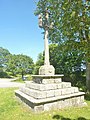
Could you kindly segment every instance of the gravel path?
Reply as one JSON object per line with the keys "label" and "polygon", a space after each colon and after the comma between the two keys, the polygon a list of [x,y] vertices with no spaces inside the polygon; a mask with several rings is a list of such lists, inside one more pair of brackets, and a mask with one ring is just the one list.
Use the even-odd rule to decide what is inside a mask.
{"label": "gravel path", "polygon": [[7,78],[3,79],[5,78],[1,79],[0,77],[0,88],[4,88],[13,87],[18,87],[26,85],[24,83],[12,82],[13,81],[16,79],[5,79]]}

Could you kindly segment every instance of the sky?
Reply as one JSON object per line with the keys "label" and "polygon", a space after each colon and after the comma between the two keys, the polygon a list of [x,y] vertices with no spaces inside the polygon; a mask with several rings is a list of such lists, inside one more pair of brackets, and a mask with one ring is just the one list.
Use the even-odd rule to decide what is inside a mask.
{"label": "sky", "polygon": [[35,1],[39,1],[37,0],[0,0],[0,47],[2,47],[6,49],[8,49],[11,54],[22,54],[30,56],[33,60],[35,62],[36,62],[38,54],[42,52],[44,49],[44,43],[42,31],[38,26],[38,16],[35,16],[34,13],[36,9],[36,5]]}

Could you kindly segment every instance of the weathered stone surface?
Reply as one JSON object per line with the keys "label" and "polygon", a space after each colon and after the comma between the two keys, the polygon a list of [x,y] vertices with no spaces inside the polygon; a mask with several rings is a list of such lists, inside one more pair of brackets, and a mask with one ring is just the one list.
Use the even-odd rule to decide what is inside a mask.
{"label": "weathered stone surface", "polygon": [[62,82],[62,88],[67,88],[71,87],[71,83],[69,82]]}
{"label": "weathered stone surface", "polygon": [[46,84],[48,85],[44,85],[46,89],[44,90],[53,90],[57,89],[57,84]]}
{"label": "weathered stone surface", "polygon": [[47,98],[52,97],[54,97],[55,93],[55,91],[53,90],[48,90],[50,91],[46,91],[47,96],[46,94]]}
{"label": "weathered stone surface", "polygon": [[[63,75],[64,74],[60,75],[32,75],[33,79],[34,82],[37,83],[42,84],[42,83],[46,84],[44,83],[48,84],[48,80],[50,84],[51,83],[55,83],[55,79],[61,79],[62,79]],[[44,79],[45,82],[43,82]],[[59,80],[60,81],[62,80]],[[56,80],[56,81],[57,81],[57,80]]]}
{"label": "weathered stone surface", "polygon": [[55,75],[57,76],[53,75],[40,75],[37,77],[38,76],[34,76],[34,80],[36,80],[31,82],[26,82],[26,83],[25,87],[21,87],[20,89],[15,92],[16,96],[17,96],[23,101],[27,104],[36,112],[54,109],[60,109],[73,106],[82,106],[86,105],[84,101],[84,94],[86,93],[82,92],[79,92],[78,88],[76,87],[71,87],[71,83],[69,82],[62,82],[61,80],[61,76]]}
{"label": "weathered stone surface", "polygon": [[23,88],[20,89],[20,91],[34,98],[38,99],[42,99],[47,97],[47,94],[44,90],[44,92],[31,89],[23,87]]}
{"label": "weathered stone surface", "polygon": [[54,97],[41,99],[36,99],[32,97],[27,95],[28,94],[23,94],[25,93],[18,91],[20,90],[16,90],[15,92],[16,96],[17,96],[23,101],[27,104],[36,112],[42,111],[46,111],[54,109],[60,109],[73,106],[82,106],[86,105],[84,101],[84,99],[83,94],[85,93],[75,93],[70,95]]}
{"label": "weathered stone surface", "polygon": [[17,96],[21,96],[23,99],[23,97],[29,100],[34,104],[40,104],[50,102],[58,101],[62,99],[65,99],[72,98],[80,96],[84,96],[84,93],[82,92],[72,94],[66,95],[64,95],[53,97],[41,99],[36,99],[24,93],[19,90],[16,90],[15,93]]}
{"label": "weathered stone surface", "polygon": [[44,111],[48,111],[54,109],[58,109],[58,102],[54,102],[52,103],[48,103],[44,105]]}
{"label": "weathered stone surface", "polygon": [[43,84],[37,84],[33,82],[31,83],[27,82],[26,84],[26,88],[27,87],[31,89],[39,90],[43,91],[46,90],[46,86]]}
{"label": "weathered stone surface", "polygon": [[68,89],[70,88],[63,88],[62,91],[62,95],[64,95],[71,94],[72,90],[72,88]]}
{"label": "weathered stone surface", "polygon": [[79,92],[79,91],[78,87],[74,87],[73,86],[74,90],[75,93]]}
{"label": "weathered stone surface", "polygon": [[42,82],[42,84],[50,84],[54,83],[54,79],[43,79]]}
{"label": "weathered stone surface", "polygon": [[62,87],[62,83],[58,83],[57,86],[58,89],[61,89]]}
{"label": "weathered stone surface", "polygon": [[62,89],[59,89],[55,90],[55,96],[59,96],[62,95]]}
{"label": "weathered stone surface", "polygon": [[39,106],[35,106],[34,109],[35,112],[40,112],[44,111],[44,106],[42,105],[37,105]]}
{"label": "weathered stone surface", "polygon": [[69,99],[66,99],[62,100],[61,108],[65,108],[69,107]]}
{"label": "weathered stone surface", "polygon": [[80,100],[82,104],[84,101],[84,96],[81,96],[81,100]]}
{"label": "weathered stone surface", "polygon": [[61,83],[62,81],[62,79],[61,78],[58,78],[54,79],[54,82],[57,83]]}
{"label": "weathered stone surface", "polygon": [[54,90],[58,88],[58,84],[38,84],[31,82],[30,83],[28,82],[27,81],[25,86],[31,89],[33,89],[43,91],[50,90]]}
{"label": "weathered stone surface", "polygon": [[51,65],[44,65],[40,67],[39,71],[39,75],[54,75],[55,73],[55,68]]}

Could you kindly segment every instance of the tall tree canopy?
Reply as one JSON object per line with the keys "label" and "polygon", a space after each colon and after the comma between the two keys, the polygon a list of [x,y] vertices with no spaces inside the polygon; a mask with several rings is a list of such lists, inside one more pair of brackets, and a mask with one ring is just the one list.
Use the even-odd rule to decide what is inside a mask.
{"label": "tall tree canopy", "polygon": [[71,48],[73,48],[73,50],[77,49],[82,51],[85,62],[86,60],[87,66],[87,86],[90,91],[90,71],[88,67],[90,67],[89,62],[90,64],[90,1],[88,0],[39,0],[35,14],[38,15],[42,13],[43,22],[45,19],[45,12],[46,8],[47,8],[50,14],[49,13],[49,17],[48,24],[52,22],[53,22],[53,29],[50,29],[49,32],[49,40],[54,43],[62,44],[63,42],[67,41],[65,45],[70,49]]}
{"label": "tall tree canopy", "polygon": [[0,48],[0,67],[3,67],[5,64],[7,54],[8,55],[10,55],[10,52],[8,50],[1,47]]}
{"label": "tall tree canopy", "polygon": [[14,76],[17,74],[21,74],[23,78],[24,74],[31,73],[33,72],[34,67],[34,63],[32,58],[26,55],[18,54],[20,55],[12,55],[8,50],[1,47],[0,48],[0,77],[7,77],[7,73],[9,72]]}
{"label": "tall tree canopy", "polygon": [[7,71],[12,72],[13,75],[16,75],[18,73],[22,75],[22,79],[24,75],[24,74],[28,73],[32,73],[34,68],[34,63],[32,59],[33,58],[31,58],[28,56],[20,54],[21,55],[11,55],[7,56]]}

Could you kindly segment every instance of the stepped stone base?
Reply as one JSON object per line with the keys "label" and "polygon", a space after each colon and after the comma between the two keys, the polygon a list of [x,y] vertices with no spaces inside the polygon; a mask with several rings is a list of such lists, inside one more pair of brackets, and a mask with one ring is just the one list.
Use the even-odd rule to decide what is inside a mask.
{"label": "stepped stone base", "polygon": [[76,87],[72,87],[70,82],[62,82],[62,76],[64,75],[34,75],[33,77],[33,81],[29,82],[26,82],[25,86],[20,88],[20,89],[15,91],[16,96],[22,100],[22,101],[28,105],[29,105],[30,108],[36,112],[43,111],[47,111],[53,109],[60,109],[73,106],[83,106],[85,105],[84,98],[84,94],[86,93],[82,92],[79,92],[78,88]]}

